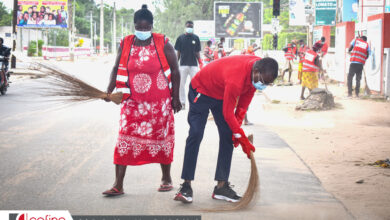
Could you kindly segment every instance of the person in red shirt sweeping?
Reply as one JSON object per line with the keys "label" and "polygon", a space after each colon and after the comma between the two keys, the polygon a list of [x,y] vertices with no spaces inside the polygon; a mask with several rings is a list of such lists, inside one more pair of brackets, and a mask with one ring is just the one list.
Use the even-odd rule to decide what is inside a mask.
{"label": "person in red shirt sweeping", "polygon": [[257,89],[261,90],[274,81],[278,75],[278,62],[272,58],[261,58],[257,56],[247,55],[237,55],[222,58],[212,62],[199,71],[191,81],[188,98],[190,105],[188,116],[188,122],[190,126],[189,135],[186,141],[186,145],[181,179],[185,180],[174,199],[186,203],[192,203],[192,193],[191,183],[194,179],[196,165],[199,147],[203,137],[205,126],[207,122],[209,111],[211,110],[219,132],[219,151],[215,179],[219,183],[215,186],[212,198],[234,202],[239,201],[241,197],[232,189],[228,181],[230,170],[233,150],[233,146],[241,145],[243,151],[249,156],[251,151],[255,151],[254,146],[250,143],[241,126],[243,120],[249,105]]}

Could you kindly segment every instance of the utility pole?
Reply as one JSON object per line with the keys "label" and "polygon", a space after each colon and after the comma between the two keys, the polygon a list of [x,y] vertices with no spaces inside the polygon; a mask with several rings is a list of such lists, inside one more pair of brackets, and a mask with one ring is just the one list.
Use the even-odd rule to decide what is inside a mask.
{"label": "utility pole", "polygon": [[69,12],[68,12],[70,17],[69,20],[70,25],[69,26],[69,50],[70,60],[73,61],[74,61],[74,25],[74,21],[75,13],[74,15],[75,7],[75,0],[69,0],[70,5],[69,6],[68,8]]}
{"label": "utility pole", "polygon": [[91,40],[90,44],[90,47],[93,48],[93,22],[92,11],[90,11],[90,42]]}
{"label": "utility pole", "polygon": [[104,43],[104,5],[103,0],[101,0],[100,9],[100,55],[103,55]]}
{"label": "utility pole", "polygon": [[[17,23],[17,16],[18,4],[18,0],[14,0],[13,15],[12,30],[13,42],[12,51],[14,52],[16,49],[16,39],[17,33],[16,29]],[[16,57],[13,55],[12,54],[11,61],[11,68],[16,68]],[[37,46],[38,48],[38,45]]]}
{"label": "utility pole", "polygon": [[113,16],[113,33],[112,48],[112,53],[115,54],[116,52],[116,7],[115,2],[114,0]]}
{"label": "utility pole", "polygon": [[121,19],[121,27],[122,25],[121,30],[121,39],[125,38],[124,37],[123,26],[123,16]]}

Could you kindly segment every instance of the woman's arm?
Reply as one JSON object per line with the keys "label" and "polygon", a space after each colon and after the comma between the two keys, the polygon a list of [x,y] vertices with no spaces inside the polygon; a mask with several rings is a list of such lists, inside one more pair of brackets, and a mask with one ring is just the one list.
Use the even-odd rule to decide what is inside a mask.
{"label": "woman's arm", "polygon": [[107,93],[111,94],[114,89],[116,86],[116,80],[118,68],[120,62],[122,50],[121,51],[121,47],[119,47],[117,53],[117,55],[115,63],[110,76],[110,80],[107,89]]}
{"label": "woman's arm", "polygon": [[175,51],[172,45],[168,42],[167,42],[164,47],[164,53],[166,57],[171,70],[172,93],[172,107],[175,113],[180,111],[182,107],[179,98],[180,77],[180,74],[178,66],[178,60],[176,56]]}

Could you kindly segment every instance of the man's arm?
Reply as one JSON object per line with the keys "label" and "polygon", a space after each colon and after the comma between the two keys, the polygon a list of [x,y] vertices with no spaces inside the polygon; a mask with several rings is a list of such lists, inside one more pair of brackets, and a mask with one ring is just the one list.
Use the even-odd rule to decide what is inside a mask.
{"label": "man's arm", "polygon": [[223,115],[226,121],[233,133],[239,133],[240,129],[240,125],[235,116],[234,109],[235,111],[236,104],[240,94],[240,88],[234,85],[227,85],[225,88],[223,102]]}
{"label": "man's arm", "polygon": [[235,113],[235,116],[237,120],[239,125],[241,126],[246,113],[251,102],[254,96],[256,90],[254,87],[253,89],[249,89],[245,94],[241,94],[239,98]]}
{"label": "man's arm", "polygon": [[177,60],[179,61],[181,57],[180,51],[177,51]]}
{"label": "man's arm", "polygon": [[181,37],[179,36],[176,41],[175,44],[174,48],[177,52],[177,60],[179,61],[181,57],[180,50],[181,52]]}
{"label": "man's arm", "polygon": [[349,53],[352,51],[355,44],[355,40],[352,40],[351,44],[350,42],[350,46],[348,50]]}
{"label": "man's arm", "polygon": [[210,59],[213,59],[211,55],[210,56],[209,51],[206,47],[203,52],[204,56]]}

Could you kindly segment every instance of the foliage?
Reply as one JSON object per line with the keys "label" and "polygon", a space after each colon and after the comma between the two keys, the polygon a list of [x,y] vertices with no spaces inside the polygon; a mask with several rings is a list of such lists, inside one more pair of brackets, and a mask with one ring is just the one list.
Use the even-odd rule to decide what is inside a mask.
{"label": "foliage", "polygon": [[12,24],[12,15],[11,11],[7,10],[7,9],[2,1],[1,3],[0,1],[0,26],[11,26]]}
{"label": "foliage", "polygon": [[[37,56],[37,46],[36,41],[30,41],[28,45],[28,50],[27,52],[28,56]],[[43,40],[38,40],[38,56],[42,56],[42,49],[44,42]]]}
{"label": "foliage", "polygon": [[53,46],[62,46],[66,47],[69,46],[69,37],[68,30],[64,29],[50,29],[49,32],[48,41],[48,45]]}

